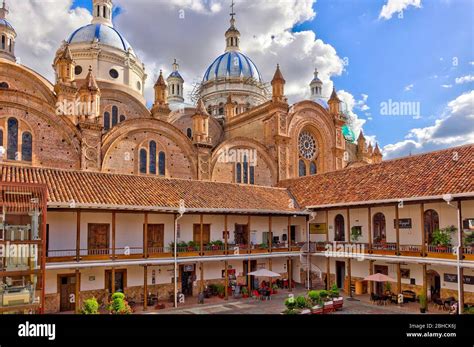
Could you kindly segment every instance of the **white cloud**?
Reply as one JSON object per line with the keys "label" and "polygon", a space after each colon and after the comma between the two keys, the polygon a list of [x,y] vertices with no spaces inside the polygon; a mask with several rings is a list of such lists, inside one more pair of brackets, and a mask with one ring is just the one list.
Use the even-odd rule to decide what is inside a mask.
{"label": "white cloud", "polygon": [[379,15],[379,19],[383,18],[383,19],[387,20],[391,19],[394,13],[398,13],[402,12],[407,8],[410,6],[413,6],[417,8],[421,8],[421,0],[387,0],[387,3],[383,6]]}
{"label": "white cloud", "polygon": [[441,85],[441,87],[446,88],[452,88],[452,84],[445,84]]}
{"label": "white cloud", "polygon": [[413,89],[414,85],[415,84],[410,84],[404,87],[404,91],[411,91]]}
{"label": "white cloud", "polygon": [[474,75],[467,75],[465,76],[459,77],[455,79],[455,83],[457,84],[461,84],[465,83],[474,82]]}
{"label": "white cloud", "polygon": [[464,93],[448,103],[445,113],[430,126],[422,128],[411,129],[405,137],[405,140],[384,146],[383,152],[386,159],[403,156],[413,153],[423,152],[470,143],[474,143],[474,91]]}
{"label": "white cloud", "polygon": [[348,124],[356,136],[357,137],[367,120],[359,118],[359,115],[354,112],[355,107],[356,109],[357,102],[354,98],[352,94],[344,90],[340,90],[337,94],[343,105],[343,109],[349,117]]}

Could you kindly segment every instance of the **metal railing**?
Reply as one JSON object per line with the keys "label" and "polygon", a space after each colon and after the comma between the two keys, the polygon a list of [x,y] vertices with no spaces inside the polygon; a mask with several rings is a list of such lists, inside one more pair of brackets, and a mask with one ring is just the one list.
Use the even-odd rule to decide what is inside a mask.
{"label": "metal railing", "polygon": [[453,247],[451,246],[442,246],[428,245],[428,252],[433,253],[445,254],[449,254],[449,253],[453,254]]}
{"label": "metal railing", "polygon": [[400,245],[400,252],[422,252],[422,245]]}
{"label": "metal railing", "polygon": [[397,247],[397,244],[395,243],[381,242],[383,243],[373,243],[371,249],[372,250],[393,251],[396,251]]}

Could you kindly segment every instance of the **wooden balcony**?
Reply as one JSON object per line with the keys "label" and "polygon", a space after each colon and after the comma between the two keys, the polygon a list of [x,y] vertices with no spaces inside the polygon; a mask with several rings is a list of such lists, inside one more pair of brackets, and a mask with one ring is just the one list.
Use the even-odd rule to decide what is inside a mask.
{"label": "wooden balcony", "polygon": [[448,259],[456,259],[457,257],[452,246],[441,246],[443,247],[430,245],[427,248],[427,257],[439,258]]}
{"label": "wooden balcony", "polygon": [[373,243],[371,249],[370,249],[372,254],[387,255],[396,255],[397,251],[397,244],[393,242],[382,242],[378,243]]}
{"label": "wooden balcony", "polygon": [[422,247],[423,249],[422,245],[400,245],[400,255],[405,256],[422,256],[422,251],[423,253]]}

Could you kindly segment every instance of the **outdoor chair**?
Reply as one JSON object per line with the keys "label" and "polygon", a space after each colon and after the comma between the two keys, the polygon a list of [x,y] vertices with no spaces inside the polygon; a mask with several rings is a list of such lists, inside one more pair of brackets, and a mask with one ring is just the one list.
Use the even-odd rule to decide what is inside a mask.
{"label": "outdoor chair", "polygon": [[252,293],[252,297],[257,300],[259,300],[261,297],[260,292],[259,294],[258,290],[253,290]]}

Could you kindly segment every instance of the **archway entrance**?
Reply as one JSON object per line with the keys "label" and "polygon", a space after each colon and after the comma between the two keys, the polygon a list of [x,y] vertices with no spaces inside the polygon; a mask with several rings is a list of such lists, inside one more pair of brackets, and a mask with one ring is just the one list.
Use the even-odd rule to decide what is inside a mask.
{"label": "archway entrance", "polygon": [[424,230],[427,244],[430,245],[432,241],[432,236],[434,231],[439,229],[439,217],[438,213],[434,210],[430,209],[424,212]]}
{"label": "archway entrance", "polygon": [[436,271],[432,270],[428,270],[426,278],[427,278],[428,298],[429,301],[432,301],[437,298],[440,298],[441,283],[440,276]]}

